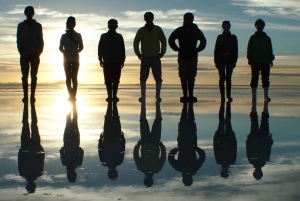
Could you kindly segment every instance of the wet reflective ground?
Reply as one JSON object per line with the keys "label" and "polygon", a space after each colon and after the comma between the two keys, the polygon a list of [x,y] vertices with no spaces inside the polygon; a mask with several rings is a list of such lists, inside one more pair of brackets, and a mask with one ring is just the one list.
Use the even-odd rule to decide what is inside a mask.
{"label": "wet reflective ground", "polygon": [[105,101],[106,93],[104,89],[91,85],[83,85],[79,88],[76,105],[67,102],[67,93],[64,86],[55,86],[39,85],[35,105],[21,103],[22,93],[18,86],[1,85],[0,94],[0,112],[2,116],[0,124],[0,200],[166,200],[299,200],[300,160],[300,101],[300,87],[276,87],[270,88],[271,103],[264,104],[262,98],[262,89],[258,89],[257,111],[250,114],[251,108],[250,90],[248,86],[235,87],[232,91],[233,103],[220,102],[218,89],[214,86],[199,86],[195,88],[198,103],[179,103],[181,93],[180,86],[174,85],[163,86],[161,104],[155,103],[153,86],[148,87],[146,104],[138,103],[139,91],[138,85],[121,86],[119,93],[120,102],[116,104],[109,104]]}

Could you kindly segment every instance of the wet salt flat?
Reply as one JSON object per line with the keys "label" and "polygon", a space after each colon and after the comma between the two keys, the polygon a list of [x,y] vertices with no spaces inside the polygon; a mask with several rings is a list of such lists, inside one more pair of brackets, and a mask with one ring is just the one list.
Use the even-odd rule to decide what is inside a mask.
{"label": "wet salt flat", "polygon": [[[80,146],[82,150],[74,154],[62,156],[61,150],[78,150],[79,137],[65,138],[64,144],[64,135],[70,126],[76,125],[76,111],[69,117],[72,106],[67,100],[67,93],[64,86],[38,85],[35,105],[28,105],[28,112],[21,101],[22,95],[21,87],[14,85],[1,85],[0,94],[1,113],[0,132],[0,200],[157,200],[286,200],[299,200],[300,160],[300,133],[299,129],[300,111],[300,86],[274,86],[270,88],[271,103],[263,105],[262,88],[258,88],[257,114],[250,115],[251,105],[251,89],[247,86],[239,86],[232,89],[233,102],[221,104],[217,86],[195,86],[195,94],[198,98],[198,102],[193,104],[184,104],[179,102],[181,91],[179,85],[164,85],[162,91],[162,103],[155,104],[153,85],[148,87],[145,106],[138,102],[139,92],[139,85],[129,85],[121,86],[119,93],[120,102],[115,105],[110,105],[105,101],[106,92],[103,86],[89,85],[81,85],[78,91],[76,107],[78,120],[77,124],[80,135]],[[73,163],[77,175],[74,183],[74,176],[69,176],[73,182],[69,182],[67,175],[67,168],[62,164]],[[27,128],[26,117],[27,111],[30,132],[34,140],[40,138],[40,144],[32,139],[25,149]],[[27,193],[29,188],[35,185],[28,185],[30,179],[36,186],[34,193]],[[99,143],[100,135],[104,130],[102,143]],[[65,160],[66,156],[76,159]],[[120,127],[124,134],[122,138]],[[35,114],[38,128],[35,123]]]}

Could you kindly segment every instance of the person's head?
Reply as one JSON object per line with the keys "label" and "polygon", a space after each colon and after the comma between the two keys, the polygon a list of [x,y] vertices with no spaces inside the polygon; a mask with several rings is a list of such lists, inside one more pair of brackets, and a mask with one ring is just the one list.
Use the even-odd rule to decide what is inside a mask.
{"label": "person's head", "polygon": [[116,180],[118,177],[118,172],[115,168],[113,169],[109,169],[108,174],[108,178],[111,180]]}
{"label": "person's head", "polygon": [[28,184],[27,182],[26,187],[28,193],[34,193],[36,188],[36,183],[35,185],[34,180],[28,180]]}
{"label": "person's head", "polygon": [[257,21],[256,19],[255,26],[258,32],[259,30],[260,32],[263,31],[264,27],[265,27],[265,23],[262,19],[258,19]]}
{"label": "person's head", "polygon": [[66,22],[66,26],[68,30],[73,30],[75,28],[76,24],[76,19],[72,16],[68,17],[68,18]]}
{"label": "person's head", "polygon": [[193,179],[192,174],[184,174],[183,172],[182,177],[182,181],[185,187],[186,186],[191,186],[193,183]]}
{"label": "person's head", "polygon": [[117,29],[118,25],[118,21],[115,19],[110,19],[108,22],[108,27],[110,31],[115,31]]}
{"label": "person's head", "polygon": [[230,21],[223,21],[222,24],[222,28],[224,32],[228,32],[230,30],[231,26]]}
{"label": "person's head", "polygon": [[184,23],[188,25],[192,24],[194,19],[194,15],[192,13],[188,12],[189,13],[185,13],[183,17]]}
{"label": "person's head", "polygon": [[35,13],[34,8],[32,6],[28,6],[24,9],[24,13],[27,18],[28,19],[32,19]]}
{"label": "person's head", "polygon": [[144,19],[146,22],[147,23],[152,23],[154,19],[154,14],[151,12],[146,12],[144,15]]}
{"label": "person's head", "polygon": [[145,173],[144,184],[146,187],[151,187],[152,186],[154,182],[153,177],[153,173]]}
{"label": "person's head", "polygon": [[253,172],[253,176],[256,180],[260,180],[263,176],[263,173],[261,168],[255,168]]}
{"label": "person's head", "polygon": [[72,183],[76,182],[76,179],[77,175],[75,171],[75,169],[68,169],[67,171],[67,175],[68,181]]}

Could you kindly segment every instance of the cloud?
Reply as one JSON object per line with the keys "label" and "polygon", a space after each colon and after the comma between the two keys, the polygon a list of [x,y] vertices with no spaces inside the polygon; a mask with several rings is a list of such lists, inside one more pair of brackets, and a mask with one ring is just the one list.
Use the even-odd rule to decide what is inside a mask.
{"label": "cloud", "polygon": [[277,15],[283,16],[283,17],[292,19],[299,20],[300,14],[300,1],[296,0],[284,0],[286,1],[278,0],[267,0],[269,1],[263,0],[231,0],[232,5],[240,6],[244,7],[244,12],[252,16],[264,15],[267,16],[279,16]]}

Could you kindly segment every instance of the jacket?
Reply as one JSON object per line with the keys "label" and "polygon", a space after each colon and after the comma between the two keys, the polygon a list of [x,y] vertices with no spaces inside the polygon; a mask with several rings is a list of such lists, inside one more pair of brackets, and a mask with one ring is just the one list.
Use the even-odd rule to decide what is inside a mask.
{"label": "jacket", "polygon": [[42,25],[34,20],[30,26],[28,25],[27,20],[24,20],[24,21],[18,24],[17,33],[17,47],[20,54],[40,55],[43,51],[44,44],[43,37],[42,29]]}
{"label": "jacket", "polygon": [[265,32],[255,32],[255,34],[251,36],[248,43],[247,52],[247,58],[251,65],[252,64],[270,64],[275,58],[273,54],[273,52],[271,40],[267,35]]}
{"label": "jacket", "polygon": [[98,56],[99,60],[102,59],[106,63],[114,62],[123,64],[125,61],[126,56],[125,53],[125,47],[124,40],[121,34],[119,34],[114,31],[109,31],[106,33],[102,34],[99,41],[98,50]]}
{"label": "jacket", "polygon": [[[67,33],[63,34],[61,37],[59,49],[63,54],[64,56],[64,61],[67,62],[79,62],[79,54],[83,49],[83,43],[82,38],[80,33],[78,33],[74,30],[72,34],[72,37],[75,41],[74,41],[69,37]],[[76,40],[77,43],[75,43]]]}
{"label": "jacket", "polygon": [[[134,44],[133,42],[134,47],[134,51],[136,55],[142,54],[142,56],[147,57],[157,57],[161,52],[161,54],[165,54],[166,50],[166,39],[164,34],[162,30],[159,26],[155,25],[154,25],[150,33],[146,27],[146,26],[143,27],[139,29],[134,39]],[[139,49],[139,44],[141,41],[141,53]]]}
{"label": "jacket", "polygon": [[228,64],[234,64],[237,62],[238,56],[238,43],[237,38],[234,34],[228,33],[227,34],[223,32],[223,34],[219,35],[218,36],[215,44],[214,55],[214,62],[216,63],[220,62]]}
{"label": "jacket", "polygon": [[[205,49],[206,45],[206,39],[202,32],[198,27],[196,24],[191,24],[193,25],[189,28],[188,29],[185,25],[178,28],[172,32],[169,38],[168,42],[170,47],[175,51],[179,51],[178,56],[181,59],[188,59],[197,58],[198,56],[198,52],[199,52]],[[179,48],[175,42],[175,41],[177,38],[179,42]],[[199,39],[200,43],[198,47],[196,47]]]}

